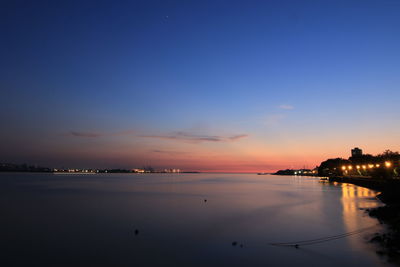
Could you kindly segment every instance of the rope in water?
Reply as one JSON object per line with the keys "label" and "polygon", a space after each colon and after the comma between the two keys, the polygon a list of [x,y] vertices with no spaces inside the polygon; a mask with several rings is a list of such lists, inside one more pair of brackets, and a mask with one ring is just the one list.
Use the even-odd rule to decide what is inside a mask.
{"label": "rope in water", "polygon": [[326,242],[338,239],[347,237],[353,235],[358,234],[365,231],[375,227],[379,225],[380,224],[378,224],[363,228],[353,231],[338,235],[331,236],[315,239],[305,240],[293,242],[275,243],[270,243],[270,245],[277,246],[291,246],[296,247],[310,245]]}

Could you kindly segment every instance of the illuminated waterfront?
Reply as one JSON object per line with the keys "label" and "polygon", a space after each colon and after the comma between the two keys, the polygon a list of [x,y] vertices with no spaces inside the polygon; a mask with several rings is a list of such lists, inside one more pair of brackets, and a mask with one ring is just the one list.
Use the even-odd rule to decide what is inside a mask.
{"label": "illuminated waterfront", "polygon": [[[295,265],[352,266],[356,265],[375,266],[385,263],[376,255],[374,246],[366,241],[381,228],[377,227],[357,235],[324,243],[298,248],[270,246],[270,242],[286,242],[338,235],[374,225],[378,222],[366,215],[363,209],[381,205],[374,198],[376,192],[349,184],[330,184],[313,177],[278,176],[245,174],[125,174],[69,175],[2,173],[1,178],[1,190],[0,203],[3,216],[0,231],[3,262],[26,265],[33,263],[43,266],[65,265],[100,266],[123,265],[150,266],[180,265],[187,266],[264,266],[268,265],[291,266]],[[232,242],[237,242],[237,246],[232,246]]]}

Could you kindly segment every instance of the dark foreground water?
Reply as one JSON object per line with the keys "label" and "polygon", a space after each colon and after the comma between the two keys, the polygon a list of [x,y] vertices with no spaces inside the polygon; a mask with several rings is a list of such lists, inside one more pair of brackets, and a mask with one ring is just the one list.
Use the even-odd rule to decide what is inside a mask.
{"label": "dark foreground water", "polygon": [[[0,266],[250,266],[372,266],[383,265],[384,261],[376,255],[374,246],[366,241],[372,234],[380,230],[380,226],[350,237],[299,248],[271,246],[271,242],[289,242],[342,234],[376,224],[376,220],[368,217],[362,209],[374,207],[380,204],[374,199],[375,193],[367,189],[347,184],[335,185],[320,182],[317,178],[240,174],[149,174],[71,175],[4,173],[0,176]],[[232,246],[232,242],[237,242],[237,246]],[[140,232],[135,235],[135,228]]]}

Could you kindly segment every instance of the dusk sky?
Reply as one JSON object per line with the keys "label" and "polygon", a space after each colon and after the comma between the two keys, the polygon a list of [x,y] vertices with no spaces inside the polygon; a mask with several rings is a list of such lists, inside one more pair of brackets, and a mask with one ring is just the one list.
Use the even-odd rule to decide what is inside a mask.
{"label": "dusk sky", "polygon": [[329,157],[350,157],[350,149],[357,146],[367,153],[376,154],[388,149],[399,151],[400,123],[399,109],[400,89],[400,1],[123,1],[21,1],[8,0],[0,2],[0,123],[0,162],[37,164],[51,167],[130,168],[150,165],[156,168],[180,168],[184,170],[245,172],[272,171],[284,168],[314,167]]}

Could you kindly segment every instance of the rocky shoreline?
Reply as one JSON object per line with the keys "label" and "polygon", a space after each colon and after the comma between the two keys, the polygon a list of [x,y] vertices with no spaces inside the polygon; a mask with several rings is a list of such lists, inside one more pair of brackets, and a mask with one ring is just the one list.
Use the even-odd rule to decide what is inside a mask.
{"label": "rocky shoreline", "polygon": [[386,257],[389,262],[400,265],[400,180],[394,179],[382,179],[362,178],[340,177],[329,177],[330,182],[349,183],[368,188],[380,192],[380,194],[376,197],[386,205],[384,206],[367,210],[368,214],[372,217],[376,218],[380,223],[385,225],[387,230],[383,233],[377,233],[370,241],[378,244],[380,248],[377,252],[379,255]]}

